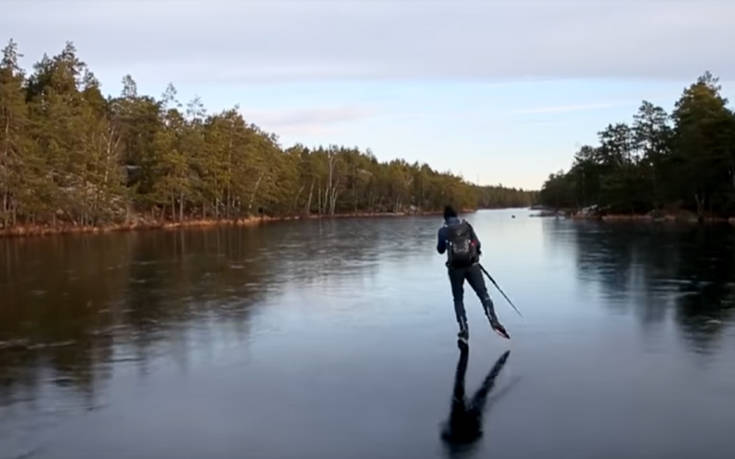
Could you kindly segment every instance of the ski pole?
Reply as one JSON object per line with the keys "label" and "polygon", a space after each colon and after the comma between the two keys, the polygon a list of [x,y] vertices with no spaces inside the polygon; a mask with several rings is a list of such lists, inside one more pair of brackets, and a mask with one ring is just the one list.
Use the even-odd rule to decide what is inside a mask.
{"label": "ski pole", "polygon": [[513,303],[509,298],[503,291],[494,279],[482,265],[478,263],[479,266],[484,273],[492,283],[517,313],[520,317],[524,317],[523,316],[517,307]]}

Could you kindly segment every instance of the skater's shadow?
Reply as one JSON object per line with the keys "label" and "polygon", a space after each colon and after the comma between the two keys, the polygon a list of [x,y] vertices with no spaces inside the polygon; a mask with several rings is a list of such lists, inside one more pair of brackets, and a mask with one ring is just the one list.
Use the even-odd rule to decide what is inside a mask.
{"label": "skater's shadow", "polygon": [[[456,370],[451,408],[449,419],[442,425],[441,437],[447,448],[447,452],[450,457],[463,456],[471,452],[482,434],[483,412],[486,406],[489,394],[495,385],[495,381],[508,359],[510,351],[506,351],[500,356],[484,379],[481,385],[469,401],[465,394],[465,376],[469,354],[469,348],[467,344],[459,342],[460,355]],[[501,391],[494,394],[491,401],[495,401],[510,389],[512,384]]]}

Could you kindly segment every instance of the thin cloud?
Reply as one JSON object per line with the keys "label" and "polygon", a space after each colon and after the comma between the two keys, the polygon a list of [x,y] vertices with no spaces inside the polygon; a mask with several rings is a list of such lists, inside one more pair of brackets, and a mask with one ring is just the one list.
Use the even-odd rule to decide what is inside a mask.
{"label": "thin cloud", "polygon": [[288,109],[271,110],[249,109],[243,110],[244,116],[256,124],[270,130],[276,130],[279,134],[294,135],[315,135],[319,134],[323,135],[331,133],[340,125],[347,122],[356,121],[374,116],[378,113],[374,108],[361,106],[339,106],[337,107],[315,107]]}
{"label": "thin cloud", "polygon": [[547,106],[535,107],[519,109],[511,111],[514,114],[538,114],[559,113],[563,113],[585,111],[614,108],[629,105],[631,102],[619,102],[615,103],[603,103],[581,104],[569,105]]}
{"label": "thin cloud", "polygon": [[375,110],[366,107],[346,106],[344,107],[315,107],[299,109],[267,110],[242,110],[248,117],[274,126],[285,127],[290,127],[302,125],[319,124],[331,124],[360,119],[375,115]]}

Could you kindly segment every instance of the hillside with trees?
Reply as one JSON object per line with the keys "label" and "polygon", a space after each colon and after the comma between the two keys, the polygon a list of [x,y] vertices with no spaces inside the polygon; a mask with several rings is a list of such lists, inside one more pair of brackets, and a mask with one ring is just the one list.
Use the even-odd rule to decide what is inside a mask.
{"label": "hillside with trees", "polygon": [[104,97],[92,71],[79,59],[71,42],[57,55],[40,59],[29,76],[19,65],[17,44],[11,40],[4,50],[0,70],[0,227],[6,230],[18,225],[87,226],[118,224],[139,220],[178,222],[193,219],[234,219],[257,215],[331,215],[364,212],[434,212],[449,202],[460,208],[530,206],[535,194],[513,189],[475,186],[452,174],[437,172],[428,165],[397,160],[380,162],[368,151],[338,146],[311,148],[299,145],[283,149],[275,136],[246,121],[236,107],[209,115],[198,98],[182,106],[171,84],[160,99],[139,94],[132,76],[124,76],[122,93],[117,97]]}
{"label": "hillside with trees", "polygon": [[543,204],[557,208],[577,209],[594,206],[602,213],[631,213],[692,211],[701,219],[714,216],[726,217],[735,215],[735,114],[728,107],[717,78],[708,72],[684,90],[671,115],[660,107],[644,101],[633,118],[633,124],[618,123],[609,125],[599,133],[599,144],[595,146],[583,146],[575,155],[571,169],[550,175],[538,197]]}

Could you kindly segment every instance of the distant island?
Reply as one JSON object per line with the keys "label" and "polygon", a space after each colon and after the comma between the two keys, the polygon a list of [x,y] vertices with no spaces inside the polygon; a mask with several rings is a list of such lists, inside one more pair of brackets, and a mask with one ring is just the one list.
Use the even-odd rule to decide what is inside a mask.
{"label": "distant island", "polygon": [[640,216],[656,219],[721,220],[735,215],[735,114],[728,107],[716,77],[707,72],[684,90],[671,115],[663,109],[644,100],[634,117],[632,125],[621,123],[609,125],[599,133],[599,146],[582,146],[574,157],[573,164],[569,170],[551,174],[540,192],[539,199],[542,204],[584,217],[634,218]]}
{"label": "distant island", "polygon": [[209,116],[198,97],[184,107],[177,101],[175,88],[170,84],[160,99],[138,94],[133,77],[125,76],[120,97],[103,97],[96,77],[78,57],[71,42],[55,57],[43,56],[29,76],[18,64],[18,46],[12,39],[4,49],[0,72],[0,234],[24,234],[79,229],[120,228],[284,217],[419,213],[436,212],[448,202],[464,209],[530,206],[538,193],[499,186],[476,186],[449,172],[439,173],[428,165],[399,160],[380,162],[368,151],[338,146],[310,148],[300,145],[282,149],[275,134],[268,133],[243,118],[236,107]]}

